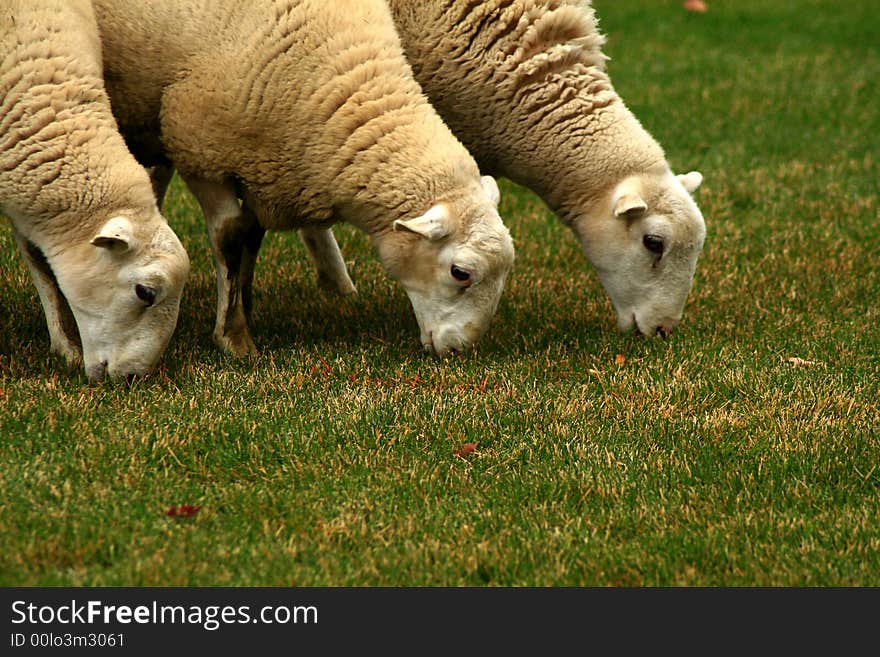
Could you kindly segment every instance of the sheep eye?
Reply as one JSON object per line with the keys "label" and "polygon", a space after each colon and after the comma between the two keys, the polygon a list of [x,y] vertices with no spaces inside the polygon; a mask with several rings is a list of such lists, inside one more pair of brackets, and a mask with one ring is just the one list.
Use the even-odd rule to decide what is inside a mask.
{"label": "sheep eye", "polygon": [[466,282],[470,280],[471,276],[470,272],[457,266],[453,264],[450,271],[452,277],[461,282]]}
{"label": "sheep eye", "polygon": [[659,256],[663,255],[664,247],[664,243],[662,238],[656,235],[648,234],[643,237],[643,244],[647,250]]}
{"label": "sheep eye", "polygon": [[139,299],[146,303],[147,306],[151,306],[154,304],[156,296],[156,288],[151,287],[140,284],[136,284],[135,289],[136,294]]}

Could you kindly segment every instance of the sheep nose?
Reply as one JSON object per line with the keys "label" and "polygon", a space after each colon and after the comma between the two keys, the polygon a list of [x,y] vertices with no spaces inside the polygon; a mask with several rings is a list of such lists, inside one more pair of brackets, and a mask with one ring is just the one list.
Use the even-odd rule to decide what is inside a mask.
{"label": "sheep nose", "polygon": [[671,333],[672,329],[665,326],[661,325],[656,328],[656,335],[665,340]]}
{"label": "sheep nose", "polygon": [[453,357],[465,353],[472,344],[468,339],[461,331],[454,327],[441,327],[437,330],[432,332],[432,339],[434,351],[434,355],[441,357]]}

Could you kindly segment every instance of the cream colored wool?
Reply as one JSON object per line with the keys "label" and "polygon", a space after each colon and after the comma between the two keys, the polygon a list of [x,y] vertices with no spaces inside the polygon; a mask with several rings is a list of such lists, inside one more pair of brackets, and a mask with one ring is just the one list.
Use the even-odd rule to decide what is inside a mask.
{"label": "cream colored wool", "polygon": [[702,215],[690,196],[702,179],[699,173],[673,176],[662,149],[619,98],[604,68],[603,41],[592,6],[583,0],[388,0],[399,33],[415,75],[441,116],[475,157],[484,173],[502,176],[533,189],[576,234],[589,260],[593,263],[617,311],[620,329],[636,326],[643,332],[665,334],[678,323],[692,283],[695,266],[706,234]]}
{"label": "cream colored wool", "polygon": [[[497,192],[493,181],[481,178],[477,165],[426,100],[405,59],[389,11],[382,0],[254,0],[190,0],[173,4],[125,0],[97,0],[95,4],[105,50],[106,80],[118,121],[135,151],[146,164],[173,164],[202,203],[218,264],[219,303],[214,337],[221,347],[237,355],[256,351],[247,326],[253,264],[264,229],[323,228],[344,220],[369,233],[389,274],[403,284],[413,304],[425,347],[439,355],[468,348],[483,334],[495,309],[513,259],[512,241],[496,212]],[[471,279],[464,282],[456,278],[454,266],[467,268]],[[246,201],[239,209],[236,195]]]}
{"label": "cream colored wool", "polygon": [[5,0],[0,8],[0,204],[0,212],[12,220],[14,233],[39,293],[47,319],[52,349],[72,363],[83,362],[88,377],[144,375],[155,366],[174,330],[189,263],[183,247],[156,207],[147,173],[131,155],[117,129],[102,81],[101,47],[93,12],[89,0]]}

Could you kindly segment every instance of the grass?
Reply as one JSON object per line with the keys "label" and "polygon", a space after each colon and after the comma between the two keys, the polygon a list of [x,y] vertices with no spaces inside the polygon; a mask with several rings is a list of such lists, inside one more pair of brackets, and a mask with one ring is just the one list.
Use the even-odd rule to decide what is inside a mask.
{"label": "grass", "polygon": [[[502,181],[502,210],[517,244],[517,262],[492,328],[473,355],[439,363],[419,351],[416,324],[403,291],[386,277],[365,236],[343,225],[336,232],[360,294],[344,301],[323,295],[295,234],[269,234],[258,264],[255,337],[263,354],[255,361],[239,362],[217,353],[210,340],[215,298],[212,261],[197,206],[175,181],[167,214],[194,261],[177,330],[158,374],[134,385],[92,384],[51,355],[38,299],[7,230],[0,231],[0,482],[0,585],[80,585],[849,586],[880,586],[880,358],[880,234],[878,230],[880,22],[873,0],[853,0],[843,12],[830,0],[710,2],[707,14],[685,13],[677,1],[595,0],[616,89],[664,148],[675,170],[700,169],[706,176],[698,197],[709,232],[682,326],[667,342],[616,333],[611,306],[572,236],[529,191]],[[183,503],[201,507],[192,518],[168,518],[165,510]],[[452,452],[469,441],[477,451],[460,457]]]}

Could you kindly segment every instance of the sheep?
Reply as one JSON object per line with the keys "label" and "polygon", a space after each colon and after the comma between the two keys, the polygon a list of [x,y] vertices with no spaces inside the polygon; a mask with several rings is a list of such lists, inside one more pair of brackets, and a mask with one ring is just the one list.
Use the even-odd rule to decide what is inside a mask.
{"label": "sheep", "polygon": [[116,126],[102,79],[101,46],[90,0],[4,0],[0,14],[0,213],[11,220],[14,236],[37,289],[47,321],[51,350],[75,365],[82,364],[89,380],[146,375],[155,368],[176,326],[180,302],[190,263],[181,243],[157,209],[147,171],[134,160]]}
{"label": "sheep", "polygon": [[194,0],[163,4],[126,0],[94,0],[105,56],[105,80],[120,127],[144,165],[173,166],[201,204],[217,266],[218,305],[213,339],[222,349],[236,356],[258,353],[250,333],[251,289],[255,259],[265,231],[315,227],[318,231],[345,220],[369,235],[388,274],[403,285],[415,313],[423,348],[439,357],[467,350],[482,336],[495,312],[514,258],[513,242],[497,211],[500,194],[493,178],[481,175],[476,163],[427,101],[406,60],[389,11],[383,0],[257,0],[243,4],[233,0]]}
{"label": "sheep", "polygon": [[[413,73],[439,113],[486,173],[507,178],[535,191],[562,222],[573,230],[612,302],[621,332],[637,327],[641,334],[667,336],[681,319],[706,233],[704,218],[692,197],[703,179],[697,170],[674,176],[659,144],[650,136],[615,91],[605,70],[604,36],[599,33],[593,9],[586,0],[423,0],[388,0]],[[334,263],[332,244],[321,244],[312,249],[327,254],[320,270],[333,271],[345,266],[340,257]],[[333,241],[332,234],[314,235],[313,240]],[[345,279],[337,274],[339,289],[345,288]]]}
{"label": "sheep", "polygon": [[416,76],[436,108],[486,172],[504,176],[535,191],[568,227],[572,228],[611,299],[622,331],[636,326],[641,333],[667,335],[680,321],[706,234],[704,218],[692,197],[703,179],[698,171],[674,176],[660,145],[644,128],[615,91],[605,69],[604,36],[599,32],[595,13],[587,0],[490,0],[479,3],[457,0],[452,2],[388,0],[405,50]]}

